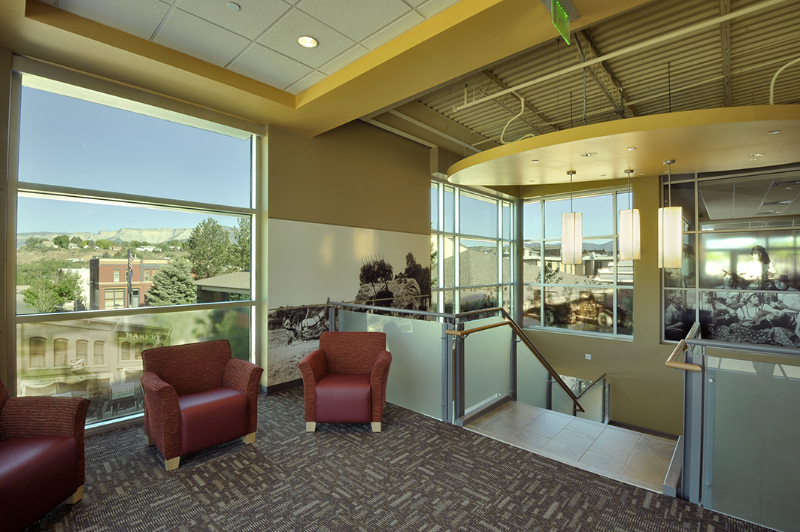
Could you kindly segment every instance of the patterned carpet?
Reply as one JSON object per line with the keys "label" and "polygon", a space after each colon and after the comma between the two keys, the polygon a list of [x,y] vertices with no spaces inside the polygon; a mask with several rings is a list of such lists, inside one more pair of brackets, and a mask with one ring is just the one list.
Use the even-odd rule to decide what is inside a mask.
{"label": "patterned carpet", "polygon": [[142,426],[86,438],[87,471],[84,500],[73,507],[62,505],[30,527],[29,531],[300,531],[427,531],[466,530],[483,531],[615,531],[624,532],[697,531],[761,531],[768,530],[693,505],[565,465],[392,405],[385,407],[383,433],[372,434],[368,425],[319,425],[316,434],[304,433],[302,388],[296,388],[260,398],[258,440],[248,447],[239,440],[184,457],[178,470],[167,473],[156,447],[146,447]]}

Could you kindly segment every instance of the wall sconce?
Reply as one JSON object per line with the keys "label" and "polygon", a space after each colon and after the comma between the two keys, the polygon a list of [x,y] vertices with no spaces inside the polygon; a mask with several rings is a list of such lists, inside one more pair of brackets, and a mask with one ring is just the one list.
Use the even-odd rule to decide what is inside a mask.
{"label": "wall sconce", "polygon": [[576,171],[571,170],[566,173],[570,176],[570,212],[562,214],[562,240],[561,244],[562,258],[562,264],[582,264],[582,213],[576,212],[572,212],[572,189],[573,177]]}
{"label": "wall sconce", "polygon": [[671,202],[671,164],[675,164],[675,160],[667,160],[663,162],[668,166],[668,207],[658,208],[658,268],[680,268],[682,260],[682,234],[683,228],[682,207],[672,207]]}
{"label": "wall sconce", "polygon": [[[619,231],[620,245],[619,250],[620,256],[620,260],[639,260],[641,256],[640,229],[640,215],[638,209],[629,208],[619,212]],[[630,175],[635,171],[630,169],[625,171],[628,178],[628,183],[630,207],[632,207],[632,195],[630,181]]]}

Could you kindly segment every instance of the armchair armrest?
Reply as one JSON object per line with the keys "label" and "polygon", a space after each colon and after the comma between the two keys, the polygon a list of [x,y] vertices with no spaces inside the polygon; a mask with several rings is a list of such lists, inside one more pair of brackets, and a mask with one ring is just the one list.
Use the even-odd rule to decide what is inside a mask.
{"label": "armchair armrest", "polygon": [[386,388],[388,380],[388,375],[392,359],[391,355],[387,350],[379,352],[374,366],[370,378],[372,418],[372,422],[381,422],[386,394]]}
{"label": "armchair armrest", "polygon": [[146,433],[154,442],[166,460],[180,456],[180,412],[177,393],[173,387],[159,378],[154,372],[148,372],[141,377],[146,413]]}
{"label": "armchair armrest", "polygon": [[0,412],[0,440],[40,436],[64,436],[73,438],[77,444],[78,485],[83,486],[85,478],[85,461],[84,448],[85,421],[90,401],[81,398],[51,397],[22,397],[8,399]]}
{"label": "armchair armrest", "polygon": [[223,379],[223,387],[234,389],[243,393],[247,397],[248,409],[248,433],[256,432],[257,426],[257,417],[258,387],[260,378],[263,372],[263,368],[248,361],[237,359],[230,359],[227,363]]}
{"label": "armchair armrest", "polygon": [[304,388],[305,422],[316,422],[315,418],[316,406],[315,402],[316,396],[316,383],[324,377],[328,373],[327,362],[324,352],[318,349],[310,353],[303,358],[298,365],[302,375]]}

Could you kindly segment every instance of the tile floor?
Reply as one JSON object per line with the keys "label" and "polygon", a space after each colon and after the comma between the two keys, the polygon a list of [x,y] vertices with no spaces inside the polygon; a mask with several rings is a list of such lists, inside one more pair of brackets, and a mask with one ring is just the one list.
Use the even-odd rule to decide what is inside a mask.
{"label": "tile floor", "polygon": [[511,402],[470,423],[467,429],[573,466],[589,470],[598,474],[661,493],[665,477],[676,445],[676,441],[582,419],[532,406]]}

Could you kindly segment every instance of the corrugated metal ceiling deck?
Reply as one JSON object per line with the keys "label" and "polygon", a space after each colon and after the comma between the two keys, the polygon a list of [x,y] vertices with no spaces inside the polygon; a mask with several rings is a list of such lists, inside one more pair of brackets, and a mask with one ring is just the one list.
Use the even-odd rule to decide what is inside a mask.
{"label": "corrugated metal ceiling deck", "polygon": [[[800,55],[800,1],[792,0],[666,42],[626,54],[604,62],[605,73],[599,65],[586,74],[586,124],[621,119],[620,108],[613,100],[621,93],[626,102],[625,117],[722,107],[726,105],[725,76],[729,64],[730,85],[729,106],[769,104],[769,83],[777,70]],[[512,93],[456,113],[453,107],[464,103],[466,89],[468,102],[581,63],[578,41],[587,58],[614,52],[642,41],[757,4],[761,0],[656,0],[643,6],[590,27],[581,35],[573,34],[573,45],[552,41],[420,97],[418,101],[488,139],[498,142],[505,126],[520,109],[520,100]],[[583,123],[584,75],[580,69],[517,91],[527,103],[525,113],[507,127],[504,137],[506,141],[578,126]],[[781,73],[775,92],[775,104],[800,103],[800,67],[799,63]],[[726,62],[724,38],[726,30],[730,35],[729,57]],[[591,56],[590,43],[594,45],[598,53]]]}

